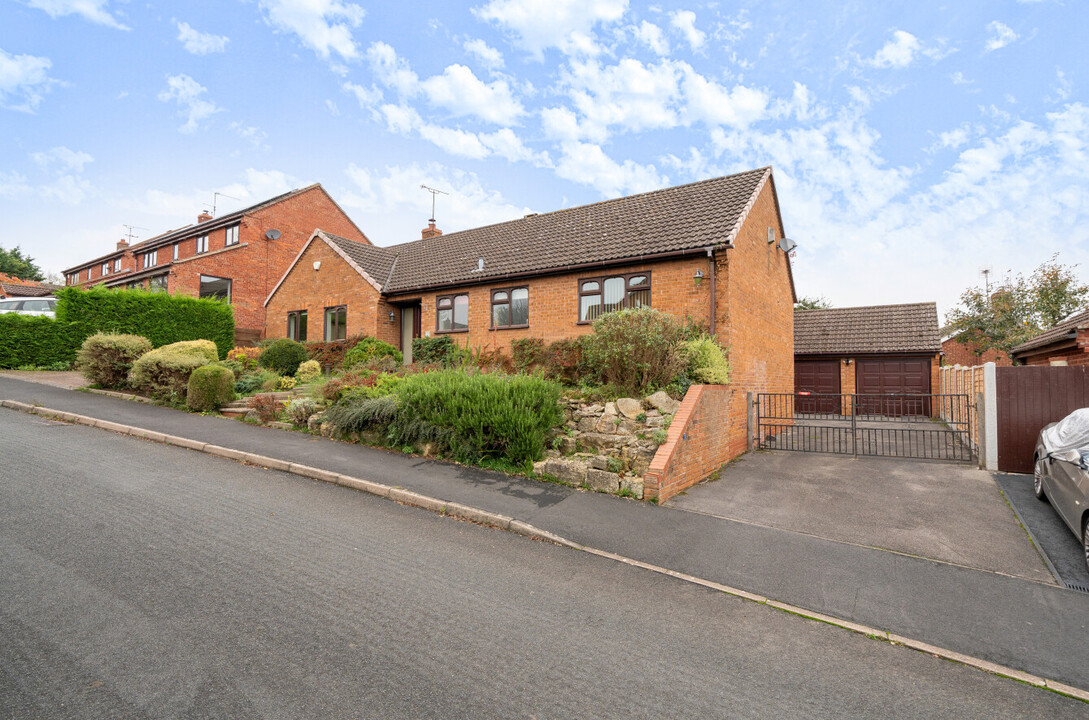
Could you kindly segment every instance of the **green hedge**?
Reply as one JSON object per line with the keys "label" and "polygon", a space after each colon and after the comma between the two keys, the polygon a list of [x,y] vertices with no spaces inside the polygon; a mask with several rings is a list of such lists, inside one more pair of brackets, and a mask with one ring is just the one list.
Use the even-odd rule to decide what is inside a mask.
{"label": "green hedge", "polygon": [[139,290],[112,290],[99,286],[87,290],[64,288],[55,292],[58,299],[56,314],[58,322],[77,323],[86,329],[84,337],[95,332],[134,334],[148,338],[157,347],[185,340],[209,339],[216,344],[220,358],[225,358],[227,352],[234,347],[234,320],[231,306],[219,300],[194,298]]}
{"label": "green hedge", "polygon": [[49,317],[20,315],[16,313],[2,313],[0,317],[0,368],[11,368],[26,365],[41,366],[73,361],[82,341],[89,334],[81,324],[56,321]]}

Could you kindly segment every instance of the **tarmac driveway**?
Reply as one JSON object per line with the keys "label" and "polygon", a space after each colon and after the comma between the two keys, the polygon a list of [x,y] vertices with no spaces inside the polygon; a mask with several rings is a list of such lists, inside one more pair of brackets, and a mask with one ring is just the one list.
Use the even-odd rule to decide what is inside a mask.
{"label": "tarmac driveway", "polygon": [[666,503],[673,507],[854,544],[896,551],[944,562],[1056,584],[1055,579],[990,474],[970,466],[926,461],[865,457],[858,458],[802,452],[760,451],[746,454],[723,469],[717,479],[705,481]]}

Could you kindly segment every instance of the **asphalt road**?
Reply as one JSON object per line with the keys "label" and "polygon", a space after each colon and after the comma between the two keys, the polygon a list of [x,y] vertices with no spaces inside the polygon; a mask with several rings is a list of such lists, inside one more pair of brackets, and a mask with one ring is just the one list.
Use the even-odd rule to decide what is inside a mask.
{"label": "asphalt road", "polygon": [[181,717],[504,717],[562,718],[617,717],[1085,717],[1083,703],[899,647],[589,555],[427,513],[345,489],[93,429],[0,410],[0,718]]}

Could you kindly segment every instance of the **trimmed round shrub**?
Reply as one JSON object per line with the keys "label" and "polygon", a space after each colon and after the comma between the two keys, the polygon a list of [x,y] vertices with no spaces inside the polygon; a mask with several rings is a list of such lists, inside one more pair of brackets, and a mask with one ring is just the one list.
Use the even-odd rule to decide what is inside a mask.
{"label": "trimmed round shrub", "polygon": [[282,375],[294,375],[300,365],[308,359],[306,348],[301,343],[285,338],[281,338],[269,343],[262,351],[259,357],[259,365],[271,369]]}
{"label": "trimmed round shrub", "polygon": [[135,361],[144,354],[152,350],[152,344],[148,339],[137,335],[97,333],[86,338],[77,353],[77,369],[89,380],[105,388],[120,388],[127,384],[129,373]]}
{"label": "trimmed round shrub", "polygon": [[132,387],[161,400],[181,400],[185,398],[190,377],[193,371],[209,362],[206,357],[198,353],[168,350],[169,346],[165,346],[142,355],[135,363],[129,376],[129,382]]}
{"label": "trimmed round shrub", "polygon": [[234,399],[234,374],[231,369],[219,364],[210,364],[201,366],[195,369],[190,376],[187,388],[186,404],[189,410],[197,412],[216,411]]}
{"label": "trimmed round shrub", "polygon": [[213,341],[200,339],[202,340],[181,341],[162,346],[156,350],[165,352],[176,353],[195,356],[205,359],[205,364],[216,363],[219,359],[217,347]]}
{"label": "trimmed round shrub", "polygon": [[299,382],[303,383],[307,383],[315,379],[321,375],[321,365],[315,360],[308,360],[300,364],[295,374]]}
{"label": "trimmed round shrub", "polygon": [[347,352],[344,362],[344,368],[348,369],[384,357],[392,357],[398,364],[403,362],[403,354],[392,345],[376,338],[367,336],[363,338],[351,349]]}
{"label": "trimmed round shrub", "polygon": [[704,335],[686,343],[684,347],[688,356],[688,372],[698,382],[708,384],[728,384],[730,375],[730,365],[723,350],[711,336]]}
{"label": "trimmed round shrub", "polygon": [[593,322],[593,333],[584,341],[585,363],[604,382],[623,392],[640,395],[650,388],[665,386],[687,368],[687,354],[682,347],[686,329],[670,316],[653,309],[644,308],[606,313]]}

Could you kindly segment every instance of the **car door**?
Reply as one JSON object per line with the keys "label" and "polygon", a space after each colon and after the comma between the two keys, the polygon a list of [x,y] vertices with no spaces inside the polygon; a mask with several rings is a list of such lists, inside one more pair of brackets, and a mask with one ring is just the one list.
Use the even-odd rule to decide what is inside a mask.
{"label": "car door", "polygon": [[53,310],[49,301],[45,299],[28,299],[23,301],[21,312],[23,314],[38,316],[49,315],[53,315]]}
{"label": "car door", "polygon": [[22,307],[22,300],[4,300],[0,302],[0,313],[17,312]]}
{"label": "car door", "polygon": [[1079,497],[1078,479],[1081,474],[1081,469],[1078,463],[1065,460],[1049,455],[1048,460],[1049,475],[1052,481],[1050,486],[1054,508],[1063,519],[1079,535],[1081,531],[1080,527],[1074,528],[1080,521],[1080,515],[1081,501]]}

